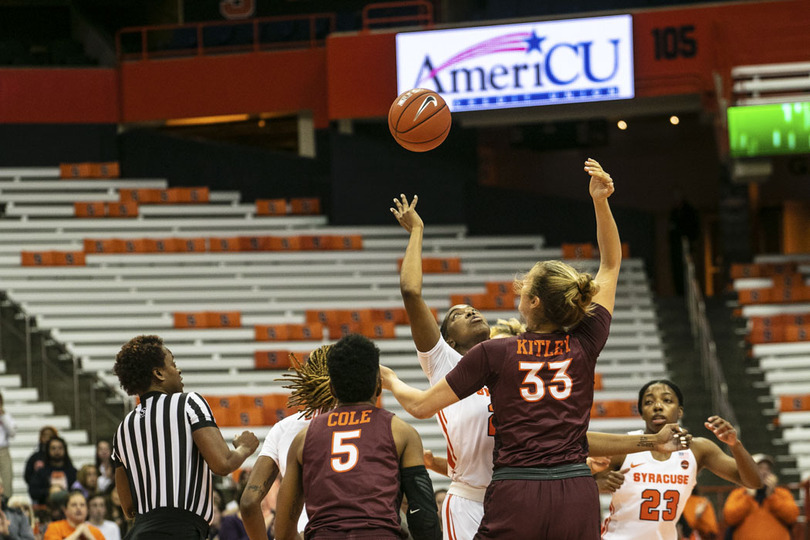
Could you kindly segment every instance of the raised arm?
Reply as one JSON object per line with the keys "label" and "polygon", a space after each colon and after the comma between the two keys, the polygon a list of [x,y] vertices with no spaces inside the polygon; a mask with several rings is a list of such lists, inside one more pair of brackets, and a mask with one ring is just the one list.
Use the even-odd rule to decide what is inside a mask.
{"label": "raised arm", "polygon": [[380,371],[383,389],[390,390],[394,396],[407,412],[416,418],[424,419],[432,416],[442,409],[460,400],[444,378],[425,392],[412,387],[401,381],[391,369],[380,365]]}
{"label": "raised arm", "polygon": [[246,431],[234,439],[234,451],[229,448],[217,426],[206,426],[193,431],[192,435],[194,442],[213,473],[222,476],[227,475],[239,468],[246,459],[252,455],[259,445],[259,441],[252,432]]}
{"label": "raised arm", "polygon": [[279,469],[275,461],[267,456],[259,456],[251,472],[239,503],[243,523],[250,540],[267,540],[267,532],[261,506],[262,501],[269,491],[278,474]]}
{"label": "raised arm", "polygon": [[410,235],[400,271],[400,288],[403,301],[410,322],[412,337],[418,351],[423,352],[431,351],[441,337],[438,325],[431,311],[422,298],[422,244],[424,225],[422,220],[415,210],[419,198],[415,194],[410,204],[403,193],[399,199],[394,199],[395,208],[390,209],[399,223]]}
{"label": "raised arm", "polygon": [[712,416],[704,423],[705,427],[713,432],[718,439],[728,445],[733,457],[730,457],[711,441],[707,439],[696,439],[693,450],[698,460],[698,464],[701,468],[705,467],[721,478],[752,489],[759,489],[763,484],[758,467],[749,453],[738,438],[736,430],[729,422],[718,416]]}
{"label": "raised arm", "polygon": [[617,227],[607,200],[614,191],[613,181],[609,174],[605,172],[597,161],[589,158],[585,164],[585,170],[591,177],[589,191],[593,201],[597,227],[597,239],[600,255],[600,265],[595,280],[600,286],[599,292],[593,297],[593,301],[603,306],[612,314],[615,302],[615,296],[622,255],[621,243]]}

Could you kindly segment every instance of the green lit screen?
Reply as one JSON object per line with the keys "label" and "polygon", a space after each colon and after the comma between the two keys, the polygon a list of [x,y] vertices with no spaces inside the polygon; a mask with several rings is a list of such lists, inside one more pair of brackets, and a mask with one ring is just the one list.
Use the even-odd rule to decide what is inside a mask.
{"label": "green lit screen", "polygon": [[728,107],[728,127],[730,142],[730,152],[732,157],[743,157],[766,156],[782,154],[810,153],[810,102]]}

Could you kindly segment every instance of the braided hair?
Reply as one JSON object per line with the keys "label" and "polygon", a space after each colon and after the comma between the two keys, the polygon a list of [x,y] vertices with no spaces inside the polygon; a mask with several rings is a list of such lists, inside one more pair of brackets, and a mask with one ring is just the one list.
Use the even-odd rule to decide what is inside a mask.
{"label": "braided hair", "polygon": [[303,416],[310,419],[314,414],[330,410],[337,405],[337,400],[332,394],[327,366],[327,354],[333,345],[323,345],[310,353],[308,360],[304,363],[298,360],[294,353],[290,354],[290,358],[292,365],[289,372],[284,373],[281,378],[277,380],[289,383],[282,387],[292,390],[288,401],[288,406],[302,409]]}

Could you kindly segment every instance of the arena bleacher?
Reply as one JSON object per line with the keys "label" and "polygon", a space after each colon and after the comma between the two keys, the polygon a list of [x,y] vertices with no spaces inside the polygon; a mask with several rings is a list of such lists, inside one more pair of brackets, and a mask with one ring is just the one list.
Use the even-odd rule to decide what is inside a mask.
{"label": "arena bleacher", "polygon": [[[6,211],[0,223],[0,278],[9,297],[66,349],[65,361],[76,358],[82,371],[117,389],[117,380],[111,372],[114,356],[124,342],[138,334],[160,334],[175,355],[187,388],[209,397],[227,437],[249,427],[262,438],[274,421],[288,413],[284,386],[278,379],[293,352],[302,360],[309,351],[352,330],[376,339],[384,362],[411,384],[424,388],[427,380],[419,369],[400,297],[398,267],[408,238],[400,227],[330,227],[314,200],[302,205],[289,201],[242,204],[239,194],[196,188],[199,197],[173,190],[161,179],[73,178],[89,169],[0,169],[0,200]],[[480,306],[490,322],[517,314],[511,284],[517,272],[527,271],[537,260],[586,255],[572,263],[591,272],[599,266],[591,246],[548,247],[541,236],[470,237],[463,226],[427,226],[424,243],[424,298],[440,319],[453,303],[465,302]],[[622,432],[641,427],[634,405],[638,387],[652,377],[665,377],[664,355],[647,277],[641,260],[629,258],[623,262],[611,335],[598,363],[592,430]],[[430,450],[444,456],[444,440],[437,422],[410,418],[387,394],[382,403],[415,425]],[[69,428],[69,418],[41,416],[21,428],[21,438],[30,439],[45,422]],[[92,449],[78,432],[69,440],[76,464],[91,459]],[[19,397],[4,386],[8,402],[27,407],[37,397],[28,389]],[[119,389],[119,399],[129,400]],[[434,478],[439,486],[447,480]]]}
{"label": "arena bleacher", "polygon": [[789,456],[796,459],[797,467],[795,471],[805,480],[810,469],[810,264],[808,255],[762,255],[756,257],[752,264],[734,266],[731,272],[741,307],[741,314],[747,321],[746,339],[750,345],[750,355],[757,364],[753,369],[764,373],[765,383],[769,389],[769,396],[764,406],[775,412]]}

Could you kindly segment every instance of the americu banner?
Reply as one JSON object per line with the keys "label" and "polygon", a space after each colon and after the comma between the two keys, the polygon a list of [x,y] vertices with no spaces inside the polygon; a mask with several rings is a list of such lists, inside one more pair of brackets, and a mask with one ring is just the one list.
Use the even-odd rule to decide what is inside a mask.
{"label": "americu banner", "polygon": [[440,93],[454,112],[474,110],[531,106],[634,98],[632,18],[629,14],[616,16],[418,32],[399,33],[396,37],[397,83],[399,94],[411,88],[427,88]]}

